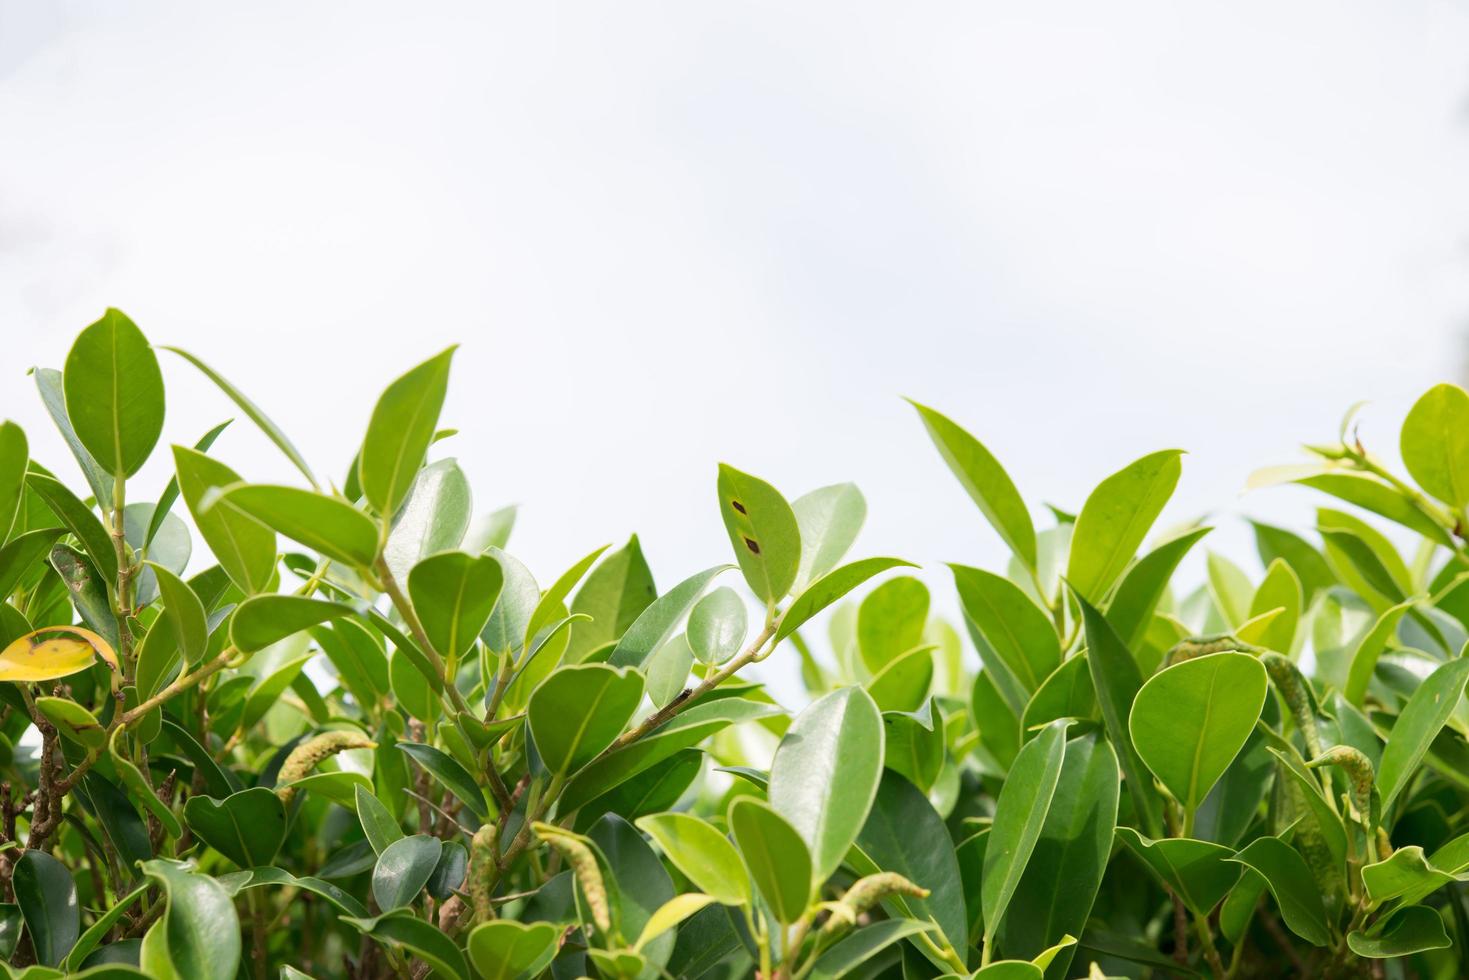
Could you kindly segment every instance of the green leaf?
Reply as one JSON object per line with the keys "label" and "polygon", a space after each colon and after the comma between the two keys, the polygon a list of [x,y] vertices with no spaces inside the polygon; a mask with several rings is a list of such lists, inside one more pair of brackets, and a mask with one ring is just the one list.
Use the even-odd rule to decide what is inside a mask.
{"label": "green leaf", "polygon": [[379,530],[367,515],[342,499],[314,491],[286,486],[255,484],[240,484],[226,489],[211,502],[206,500],[205,509],[227,503],[287,537],[314,550],[325,558],[359,568],[370,567],[378,554]]}
{"label": "green leaf", "polygon": [[221,800],[200,796],[190,797],[183,809],[184,820],[196,836],[244,869],[269,864],[286,836],[286,810],[274,791],[257,785]]}
{"label": "green leaf", "polygon": [[921,581],[910,576],[898,576],[880,584],[864,598],[858,609],[856,634],[858,651],[868,672],[876,674],[900,655],[907,653],[921,643],[930,605],[929,591]]}
{"label": "green leaf", "polygon": [[832,570],[806,587],[792,601],[780,620],[775,639],[777,643],[787,638],[819,612],[847,594],[859,585],[881,572],[897,567],[917,567],[904,560],[886,557],[875,557],[855,561]]}
{"label": "green leaf", "polygon": [[921,646],[890,661],[864,686],[881,711],[914,711],[923,703],[932,685],[934,666],[934,647]]}
{"label": "green leaf", "polygon": [[1116,748],[1124,780],[1144,831],[1157,834],[1161,827],[1156,793],[1152,792],[1150,780],[1134,745],[1128,723],[1134,700],[1142,685],[1141,673],[1133,655],[1104,617],[1086,600],[1078,596],[1077,601],[1083,616],[1088,664],[1108,738]]}
{"label": "green leaf", "polygon": [[115,586],[118,570],[116,551],[109,533],[95,513],[60,482],[43,473],[32,471],[27,476],[27,484],[46,504],[55,515],[78,540],[101,574],[110,592]]}
{"label": "green leaf", "polygon": [[[366,914],[366,909],[356,899],[333,884],[316,877],[297,877],[281,869],[273,867],[258,867],[219,877],[220,883],[235,892],[267,886],[298,889],[320,896],[346,915],[361,916]],[[363,868],[372,867],[372,861],[367,861]],[[234,884],[227,884],[227,879]]]}
{"label": "green leaf", "polygon": [[1421,846],[1413,845],[1397,849],[1385,860],[1363,866],[1361,870],[1362,881],[1371,900],[1379,905],[1400,898],[1402,905],[1415,905],[1445,884],[1459,880],[1459,876],[1433,866],[1425,856]]}
{"label": "green leaf", "polygon": [[980,632],[993,651],[1022,684],[1027,693],[1033,693],[1061,663],[1061,647],[1054,626],[1044,611],[1022,590],[1006,578],[975,568],[950,564],[964,613]]}
{"label": "green leaf", "polygon": [[110,307],[100,319],[83,330],[74,342],[64,365],[63,380],[67,414],[79,440],[105,472],[121,477],[131,476],[143,466],[161,434],[164,417],[164,384],[156,357],[145,336],[126,315]]}
{"label": "green leaf", "polygon": [[869,695],[859,688],[847,687],[823,696],[804,709],[791,724],[775,753],[770,773],[769,798],[772,807],[794,827],[808,847],[815,885],[822,883],[837,869],[862,827],[874,799],[882,773],[884,730],[879,710]]}
{"label": "green leaf", "polygon": [[144,884],[129,892],[118,896],[106,912],[98,916],[91,926],[81,935],[60,965],[62,969],[73,972],[79,970],[80,966],[106,937],[112,928],[149,889],[150,885]]}
{"label": "green leaf", "polygon": [[732,803],[728,815],[728,822],[751,878],[777,920],[785,924],[796,922],[804,913],[812,891],[813,871],[810,853],[801,835],[786,819],[764,802],[748,797],[739,797]]}
{"label": "green leaf", "polygon": [[484,980],[513,980],[525,973],[535,964],[546,958],[560,939],[560,928],[550,923],[542,922],[530,924],[505,919],[481,923],[470,932],[467,943],[467,950],[470,961]]}
{"label": "green leaf", "polygon": [[744,577],[755,595],[770,606],[785,597],[795,582],[802,554],[800,531],[791,507],[774,487],[764,481],[720,463],[718,481],[721,515]]}
{"label": "green leaf", "polygon": [[275,531],[226,502],[222,502],[203,512],[201,505],[208,490],[213,487],[225,487],[241,482],[239,475],[230,468],[199,451],[175,445],[173,451],[180,491],[202,537],[231,580],[248,595],[266,591],[274,574],[277,554]]}
{"label": "green leaf", "polygon": [[531,695],[527,710],[528,725],[541,759],[551,772],[563,775],[579,770],[611,746],[634,713],[643,695],[644,679],[636,670],[615,668],[602,664],[582,664],[562,667],[551,673]]}
{"label": "green leaf", "polygon": [[1269,565],[1267,572],[1250,603],[1247,619],[1252,619],[1277,608],[1284,610],[1265,626],[1263,633],[1254,641],[1257,645],[1289,655],[1294,647],[1294,639],[1303,609],[1303,598],[1301,586],[1295,574],[1285,561],[1278,559]]}
{"label": "green leaf", "polygon": [[[619,815],[609,813],[600,818],[587,836],[605,858],[611,886],[616,894],[616,922],[626,938],[637,938],[642,934],[658,911],[675,896],[673,881],[657,854],[635,828]],[[675,938],[671,933],[650,939],[640,949],[640,954],[652,969],[661,968],[671,956]]]}
{"label": "green leaf", "polygon": [[1400,448],[1404,464],[1412,477],[1426,492],[1454,508],[1462,508],[1469,500],[1469,394],[1457,385],[1442,383],[1431,388],[1418,399],[1404,420],[1401,431]]}
{"label": "green leaf", "polygon": [[1329,472],[1314,474],[1294,481],[1341,499],[1400,524],[1440,544],[1453,545],[1449,534],[1436,522],[1429,517],[1404,493],[1372,476],[1349,472]]}
{"label": "green leaf", "polygon": [[51,855],[42,851],[28,850],[14,864],[12,886],[29,934],[37,961],[46,966],[57,966],[76,942],[80,933],[80,915],[75,884],[68,868]]}
{"label": "green leaf", "polygon": [[1173,890],[1196,917],[1204,918],[1241,877],[1241,867],[1233,862],[1234,852],[1229,848],[1213,843],[1186,838],[1147,839],[1128,826],[1119,826],[1116,832],[1119,839],[1165,886]]}
{"label": "green leaf", "polygon": [[918,412],[932,440],[950,469],[990,523],[1025,566],[1033,571],[1037,568],[1036,536],[1032,519],[1017,489],[999,462],[979,441],[944,415],[909,399]]}
{"label": "green leaf", "polygon": [[584,769],[569,781],[559,803],[560,811],[569,813],[681,751],[695,745],[732,724],[764,718],[776,712],[772,706],[736,697],[729,697],[694,705],[652,732],[622,748],[613,750]]}
{"label": "green leaf", "polygon": [[910,919],[884,919],[859,928],[819,955],[809,976],[811,980],[836,980],[858,974],[858,968],[891,945],[916,934],[934,929],[931,924]]}
{"label": "green leaf", "polygon": [[380,515],[391,517],[406,497],[432,440],[446,393],[450,364],[456,347],[452,347],[412,369],[391,383],[380,397],[374,409],[359,457],[358,474],[364,496]]}
{"label": "green leaf", "polygon": [[360,786],[355,788],[356,811],[366,837],[376,854],[381,855],[386,847],[405,836],[398,821],[388,807],[369,791]]}
{"label": "green leaf", "polygon": [[797,593],[835,568],[850,549],[866,518],[866,502],[856,484],[845,483],[820,488],[797,498],[791,505],[799,530],[802,550],[795,588]]}
{"label": "green leaf", "polygon": [[469,964],[455,942],[434,926],[416,918],[406,911],[396,911],[372,918],[345,917],[341,920],[381,943],[409,950],[443,975],[461,980],[470,980]]}
{"label": "green leaf", "polygon": [[1028,738],[1029,734],[1048,723],[1061,719],[1087,719],[1097,717],[1097,705],[1094,686],[1086,659],[1086,653],[1082,652],[1063,661],[1042,684],[1027,703],[1021,719],[1022,738]]}
{"label": "green leaf", "polygon": [[679,633],[656,651],[645,664],[642,671],[646,677],[646,689],[649,698],[655,706],[661,708],[666,706],[682,693],[695,659],[685,634]]}
{"label": "green leaf", "polygon": [[926,899],[914,896],[890,896],[886,901],[891,913],[920,921],[933,921],[952,948],[963,951],[969,946],[965,902],[958,862],[946,827],[931,803],[914,785],[895,773],[886,772],[871,810],[856,844],[871,866],[856,867],[858,875],[892,870],[930,892]]}
{"label": "green leaf", "polygon": [[1066,721],[1050,723],[1037,737],[1022,748],[1013,763],[995,806],[995,814],[984,858],[982,904],[985,927],[984,940],[987,946],[996,935],[1042,831],[1056,789],[1066,752]]}
{"label": "green leaf", "polygon": [[149,563],[155,574],[163,604],[162,615],[153,628],[164,628],[170,630],[176,647],[190,666],[198,663],[207,651],[209,639],[208,618],[202,602],[188,584],[168,569],[153,563]]}
{"label": "green leaf", "polygon": [[1461,657],[1439,666],[1418,686],[1397,718],[1389,735],[1377,771],[1377,787],[1381,795],[1382,811],[1387,813],[1398,796],[1407,786],[1433,741],[1453,713],[1461,699],[1469,676],[1469,658]]}
{"label": "green leaf", "polygon": [[580,663],[595,649],[618,640],[657,597],[653,576],[644,557],[637,536],[633,535],[624,547],[609,554],[589,573],[574,597],[570,609],[571,613],[589,616],[591,620],[574,626],[564,659],[569,663]]}
{"label": "green leaf", "polygon": [[722,833],[702,819],[686,813],[670,812],[645,816],[635,821],[637,826],[651,836],[668,858],[696,887],[726,905],[746,905],[751,898],[747,872],[739,854]]}
{"label": "green leaf", "polygon": [[1368,688],[1380,657],[1395,636],[1397,628],[1403,617],[1414,605],[1411,599],[1392,606],[1382,612],[1375,623],[1360,639],[1351,653],[1347,681],[1342,693],[1349,703],[1359,707],[1364,705]]}
{"label": "green leaf", "polygon": [[53,369],[37,367],[33,370],[38,392],[47,411],[77,462],[95,499],[102,501],[111,501],[114,489],[113,475],[104,470],[88,450],[83,446],[67,416],[62,373]]}
{"label": "green leaf", "polygon": [[925,793],[929,792],[938,780],[945,761],[945,746],[942,716],[935,706],[935,698],[930,698],[919,710],[912,712],[887,711],[883,713],[885,732],[884,766],[902,775]]}
{"label": "green leaf", "polygon": [[1326,909],[1320,891],[1306,862],[1298,852],[1277,837],[1259,837],[1229,860],[1246,866],[1264,878],[1281,911],[1282,917],[1292,932],[1316,946],[1330,946],[1331,938]]}
{"label": "green leaf", "polygon": [[[143,544],[144,548],[151,544],[166,520],[170,519],[173,505],[179,497],[179,483],[176,473],[168,483],[151,512],[147,528],[143,536]],[[205,452],[211,447],[219,435],[232,423],[228,419],[207,431],[194,446],[195,451]]]}
{"label": "green leaf", "polygon": [[463,552],[449,551],[430,556],[414,566],[408,577],[408,591],[414,608],[432,645],[442,656],[457,660],[467,654],[488,622],[503,585],[504,576],[499,562],[489,555],[473,556]]}
{"label": "green leaf", "polygon": [[32,571],[36,563],[44,561],[56,541],[65,532],[60,528],[42,528],[15,536],[0,549],[0,595],[8,596],[27,573]]}
{"label": "green leaf", "polygon": [[687,627],[688,645],[700,662],[707,664],[721,664],[739,652],[747,633],[747,613],[744,601],[729,587],[721,587],[700,599],[691,612]]}
{"label": "green leaf", "polygon": [[1190,822],[1197,807],[1246,743],[1263,708],[1268,680],[1264,668],[1254,656],[1226,651],[1175,664],[1151,678],[1138,692],[1129,719],[1129,731],[1141,759],[1188,813]]}
{"label": "green leaf", "polygon": [[[395,515],[387,541],[383,548],[383,558],[394,578],[400,583],[404,581],[414,565],[430,555],[460,548],[469,529],[472,509],[472,494],[467,478],[454,459],[443,459],[425,466],[414,477],[406,499]],[[503,561],[498,549],[484,548],[486,552]]]}
{"label": "green leaf", "polygon": [[416,742],[398,741],[396,747],[411,757],[472,811],[481,820],[487,820],[489,812],[483,793],[471,775],[453,758],[435,747]]}
{"label": "green leaf", "polygon": [[235,647],[243,652],[255,652],[311,627],[332,620],[353,615],[358,611],[353,607],[344,603],[292,595],[256,595],[237,606],[230,621],[230,638]]}
{"label": "green leaf", "polygon": [[231,383],[194,355],[177,347],[162,346],[158,349],[169,351],[185,359],[202,373],[226,394],[264,433],[298,469],[314,487],[319,487],[319,483],[302,456],[288,437],[256,404]]}
{"label": "green leaf", "polygon": [[66,698],[43,696],[34,698],[37,711],[56,727],[61,735],[89,749],[100,749],[106,742],[106,733],[104,727],[88,709]]}
{"label": "green leaf", "polygon": [[1309,607],[1317,593],[1330,588],[1337,581],[1323,555],[1306,540],[1293,532],[1256,521],[1251,521],[1255,536],[1257,550],[1263,564],[1268,565],[1278,558],[1289,564],[1299,580],[1304,594],[1304,606]]}
{"label": "green leaf", "polygon": [[25,489],[29,452],[28,442],[23,429],[13,421],[5,421],[0,427],[0,546],[9,539],[21,509]]}
{"label": "green leaf", "polygon": [[1106,610],[1106,617],[1126,646],[1135,647],[1142,639],[1178,565],[1196,543],[1213,529],[1208,527],[1200,527],[1166,541],[1146,554],[1127,570]]}
{"label": "green leaf", "polygon": [[676,632],[678,626],[694,607],[712,580],[731,566],[720,565],[699,572],[685,580],[647,606],[621,637],[608,660],[609,665],[639,667]]}
{"label": "green leaf", "polygon": [[1100,603],[1132,559],[1175,488],[1181,472],[1181,450],[1166,450],[1143,457],[1102,481],[1087,499],[1078,515],[1072,539],[1066,580],[1076,592],[1093,604]]}
{"label": "green leaf", "polygon": [[[1115,753],[1107,741],[1089,735],[1067,745],[1055,791],[1029,861],[1012,897],[997,936],[998,945],[1008,957],[1035,958],[1068,936],[1081,935],[1090,916],[1111,854],[1119,804],[1119,769]],[[1066,976],[1075,948],[1060,949],[1045,973],[1053,978]]]}
{"label": "green leaf", "polygon": [[161,885],[167,896],[167,909],[158,926],[167,959],[176,974],[195,980],[234,980],[241,950],[240,925],[230,896],[214,878],[193,872],[190,866],[178,861],[156,859],[142,864],[143,872]]}
{"label": "green leaf", "polygon": [[372,874],[372,894],[380,909],[391,911],[409,906],[422,890],[438,863],[442,846],[439,838],[424,834],[417,834],[394,841],[380,852]]}
{"label": "green leaf", "polygon": [[1424,906],[1410,906],[1397,910],[1381,924],[1367,933],[1356,929],[1347,936],[1348,947],[1357,955],[1368,958],[1393,958],[1436,949],[1448,948],[1451,944],[1444,927],[1441,915],[1434,909]]}

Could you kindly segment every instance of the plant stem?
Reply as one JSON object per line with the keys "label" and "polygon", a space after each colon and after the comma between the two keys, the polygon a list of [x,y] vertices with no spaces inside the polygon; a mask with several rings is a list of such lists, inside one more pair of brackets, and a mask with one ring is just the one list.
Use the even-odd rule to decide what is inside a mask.
{"label": "plant stem", "polygon": [[384,558],[379,554],[375,568],[384,590],[395,608],[403,619],[415,641],[442,679],[455,709],[468,712],[470,708],[459,691],[454,677],[448,675],[445,662],[432,645],[411,603],[400,588]]}

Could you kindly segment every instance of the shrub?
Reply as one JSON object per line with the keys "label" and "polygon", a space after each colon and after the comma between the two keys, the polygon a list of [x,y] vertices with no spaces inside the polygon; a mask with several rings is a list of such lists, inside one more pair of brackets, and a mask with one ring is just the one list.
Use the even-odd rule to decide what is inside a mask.
{"label": "shrub", "polygon": [[[734,557],[659,592],[637,541],[591,553],[544,587],[505,549],[515,514],[498,510],[471,527],[469,486],[452,459],[433,459],[453,349],[412,368],[382,393],[340,490],[323,481],[263,411],[193,354],[166,348],[208,376],[300,471],[295,486],[246,483],[213,448],[224,424],[171,451],[174,475],[162,488],[137,478],[162,434],[165,389],[155,350],[126,316],[111,310],[79,335],[61,371],[35,370],[34,381],[86,482],[73,487],[31,456],[19,426],[0,426],[0,899],[0,956],[11,976],[298,977],[941,977],[1459,975],[1466,918],[1469,631],[1469,394],[1444,384],[1423,395],[1402,425],[1400,478],[1344,428],[1305,465],[1260,472],[1255,483],[1296,482],[1330,498],[1310,536],[1256,523],[1263,578],[1211,554],[1203,586],[1177,588],[1175,570],[1210,529],[1194,523],[1148,538],[1182,470],[1178,451],[1149,454],[1102,481],[1074,515],[1052,507],[1046,529],[985,446],[936,410],[914,405],[941,457],[1013,555],[1005,572],[950,565],[967,638],[982,668],[971,671],[960,633],[931,613],[929,589],[894,557],[847,558],[866,511],[850,483],[820,488],[790,502],[769,483],[727,465],[717,471],[718,504]],[[772,656],[798,658],[810,703],[790,713],[741,670]]]}

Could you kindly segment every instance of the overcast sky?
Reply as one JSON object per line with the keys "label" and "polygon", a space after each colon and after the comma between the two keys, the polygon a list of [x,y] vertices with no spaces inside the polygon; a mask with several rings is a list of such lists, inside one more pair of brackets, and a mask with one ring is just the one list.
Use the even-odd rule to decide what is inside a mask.
{"label": "overcast sky", "polygon": [[[1298,442],[1329,438],[1349,403],[1371,398],[1364,431],[1371,448],[1395,455],[1397,420],[1425,386],[1464,374],[1469,303],[1469,6],[1463,2],[1137,3],[1048,2],[822,3],[46,3],[0,0],[0,413],[23,423],[42,462],[75,474],[23,373],[34,364],[60,367],[73,334],[111,304],[126,310],[155,342],[187,346],[256,397],[320,469],[341,476],[382,385],[449,342],[462,342],[444,418],[482,509],[523,503],[513,548],[545,582],[590,548],[638,530],[662,587],[728,556],[713,493],[717,460],[763,475],[789,494],[854,479],[870,499],[861,552],[998,565],[1003,549],[929,445],[903,394],[937,405],[991,445],[1030,500],[1076,508],[1097,480],[1150,449],[1189,449],[1171,518],[1216,513],[1219,548],[1248,557],[1241,513],[1305,520],[1307,495],[1238,496],[1252,467],[1292,459]],[[172,410],[165,438],[189,443],[234,408],[184,364],[163,354]],[[216,452],[252,480],[291,480],[291,468],[242,420]],[[162,461],[144,471],[145,499],[168,478]]]}

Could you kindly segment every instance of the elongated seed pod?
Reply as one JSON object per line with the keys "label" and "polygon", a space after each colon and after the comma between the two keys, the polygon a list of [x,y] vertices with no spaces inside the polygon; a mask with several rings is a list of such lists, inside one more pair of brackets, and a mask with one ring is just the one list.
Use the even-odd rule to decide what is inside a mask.
{"label": "elongated seed pod", "polygon": [[1307,768],[1317,768],[1329,765],[1341,768],[1347,775],[1351,791],[1352,803],[1368,833],[1372,833],[1377,821],[1372,802],[1372,795],[1375,782],[1374,768],[1370,760],[1357,748],[1337,744],[1306,763]]}
{"label": "elongated seed pod", "polygon": [[290,803],[296,789],[291,784],[302,778],[324,760],[340,752],[351,749],[375,749],[378,745],[357,731],[337,730],[322,733],[298,745],[287,757],[278,773],[276,793],[283,803]]}
{"label": "elongated seed pod", "polygon": [[476,832],[472,840],[467,892],[471,898],[474,922],[486,921],[492,917],[491,886],[493,875],[497,862],[498,827],[492,823],[487,823]]}
{"label": "elongated seed pod", "polygon": [[897,894],[926,899],[931,892],[895,872],[882,872],[861,878],[849,888],[840,901],[832,904],[832,913],[823,927],[824,931],[831,932],[854,923],[861,914],[885,897]]}
{"label": "elongated seed pod", "polygon": [[607,933],[611,930],[610,908],[606,888],[600,867],[590,846],[578,835],[547,823],[537,822],[532,824],[532,829],[541,840],[561,853],[571,867],[586,900],[595,924],[602,932]]}
{"label": "elongated seed pod", "polygon": [[1313,694],[1308,682],[1289,658],[1275,652],[1266,652],[1259,657],[1272,682],[1285,701],[1294,721],[1306,744],[1307,752],[1313,758],[1319,756],[1322,750]]}

